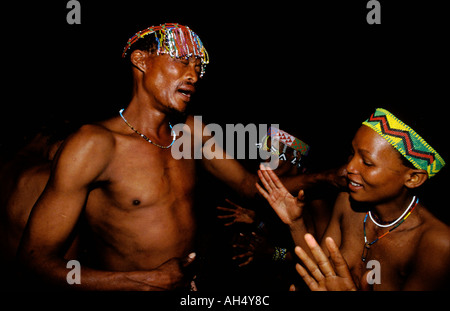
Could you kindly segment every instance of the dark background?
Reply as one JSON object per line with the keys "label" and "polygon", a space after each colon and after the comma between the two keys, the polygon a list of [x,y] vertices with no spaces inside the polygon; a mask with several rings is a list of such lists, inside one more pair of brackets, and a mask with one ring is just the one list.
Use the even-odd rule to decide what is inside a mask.
{"label": "dark background", "polygon": [[[210,61],[191,106],[193,114],[202,116],[204,123],[235,124],[276,124],[310,144],[315,169],[334,167],[346,160],[354,132],[377,106],[406,112],[425,124],[428,135],[424,138],[449,161],[447,107],[449,102],[448,89],[448,37],[446,11],[439,1],[381,1],[381,25],[367,25],[367,1],[201,1],[81,1],[81,25],[70,25],[66,23],[67,1],[33,1],[2,4],[3,21],[2,32],[2,86],[0,149],[2,156],[9,155],[22,145],[40,128],[66,120],[76,127],[81,124],[115,116],[120,108],[126,107],[130,99],[131,85],[129,65],[120,57],[129,36],[149,26],[172,21],[187,25],[200,36],[210,56]],[[448,223],[449,205],[445,191],[448,187],[448,166],[431,180],[426,192],[427,200]],[[203,182],[200,187],[210,188],[218,184]]]}
{"label": "dark background", "polygon": [[204,123],[235,124],[276,124],[312,145],[312,156],[321,168],[332,167],[346,160],[352,136],[361,123],[378,106],[410,114],[409,119],[425,119],[416,130],[423,135],[426,128],[425,139],[448,159],[447,135],[448,75],[448,54],[445,9],[439,1],[381,1],[381,25],[367,25],[367,1],[254,1],[250,2],[234,1],[91,1],[81,0],[81,25],[70,25],[66,22],[67,2],[29,1],[3,5],[4,20],[2,30],[3,92],[0,150],[3,154],[12,152],[43,126],[51,126],[66,120],[75,126],[117,115],[118,110],[128,104],[131,93],[130,65],[121,59],[121,53],[126,42],[134,33],[151,25],[172,22],[189,25],[200,37],[208,50],[211,60],[191,107],[192,113],[201,116]]}
{"label": "dark background", "polygon": [[366,21],[366,1],[301,1],[237,2],[227,1],[211,2],[165,1],[157,4],[153,1],[81,1],[81,25],[69,25],[66,21],[66,2],[30,1],[15,5],[7,4],[2,11],[11,18],[4,22],[2,51],[3,69],[3,117],[2,128],[7,140],[53,118],[63,118],[84,122],[108,117],[127,105],[131,95],[129,65],[121,59],[122,50],[128,38],[140,29],[166,22],[176,22],[188,25],[200,36],[210,54],[211,62],[191,108],[194,114],[201,115],[206,123],[274,123],[297,128],[303,138],[322,132],[321,137],[334,146],[350,140],[345,129],[350,128],[350,136],[361,121],[377,106],[394,105],[422,112],[433,118],[445,116],[444,103],[449,102],[445,93],[448,82],[448,49],[445,45],[445,11],[436,1],[419,2],[411,1],[381,1],[382,25],[368,25]]}

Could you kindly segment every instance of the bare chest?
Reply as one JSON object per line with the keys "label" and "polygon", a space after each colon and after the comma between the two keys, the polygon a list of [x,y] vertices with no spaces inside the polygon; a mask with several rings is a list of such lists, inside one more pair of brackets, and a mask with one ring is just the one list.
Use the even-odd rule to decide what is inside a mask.
{"label": "bare chest", "polygon": [[115,200],[119,206],[126,208],[129,207],[160,205],[170,205],[170,202],[176,199],[189,199],[192,195],[196,178],[194,160],[185,159],[175,160],[171,154],[171,149],[162,149],[143,141],[135,140],[130,143],[125,143],[117,146],[114,157],[105,173],[105,178],[107,182],[106,190],[109,196]]}
{"label": "bare chest", "polygon": [[[358,287],[362,289],[387,290],[400,290],[406,279],[409,272],[409,264],[414,253],[414,238],[410,232],[400,230],[392,232],[374,243],[368,249],[365,244],[363,225],[363,216],[352,219],[353,227],[343,219],[342,230],[342,241],[340,249],[347,262],[353,278]],[[385,233],[388,229],[379,230],[370,224],[366,228],[366,236],[368,243],[372,242]]]}

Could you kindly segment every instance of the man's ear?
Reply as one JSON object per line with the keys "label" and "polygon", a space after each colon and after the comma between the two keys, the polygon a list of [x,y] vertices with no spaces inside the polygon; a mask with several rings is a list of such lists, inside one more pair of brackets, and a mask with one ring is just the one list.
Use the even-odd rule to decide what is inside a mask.
{"label": "man's ear", "polygon": [[427,171],[423,170],[415,169],[410,169],[408,172],[407,179],[405,183],[405,186],[411,189],[416,188],[420,186],[428,179],[428,175]]}
{"label": "man's ear", "polygon": [[147,52],[140,50],[135,50],[131,53],[130,58],[130,59],[134,67],[143,72],[145,72],[147,68],[147,64],[146,61],[148,54]]}

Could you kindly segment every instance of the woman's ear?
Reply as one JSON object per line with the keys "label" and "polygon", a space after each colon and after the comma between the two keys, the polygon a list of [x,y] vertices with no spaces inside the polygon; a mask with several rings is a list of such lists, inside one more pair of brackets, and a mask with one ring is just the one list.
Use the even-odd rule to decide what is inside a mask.
{"label": "woman's ear", "polygon": [[405,186],[411,189],[416,188],[422,185],[428,178],[428,173],[424,170],[414,169],[410,169],[408,172],[407,179],[405,183]]}
{"label": "woman's ear", "polygon": [[134,67],[143,72],[145,72],[147,68],[146,59],[148,55],[149,54],[144,51],[140,50],[135,50],[131,53],[130,58],[130,59]]}

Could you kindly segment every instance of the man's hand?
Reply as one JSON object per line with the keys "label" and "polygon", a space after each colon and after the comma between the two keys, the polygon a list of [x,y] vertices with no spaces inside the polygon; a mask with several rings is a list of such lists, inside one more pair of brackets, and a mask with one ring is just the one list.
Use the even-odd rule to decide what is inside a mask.
{"label": "man's hand", "polygon": [[231,213],[227,215],[221,215],[217,216],[217,218],[222,219],[229,219],[231,220],[223,225],[228,226],[229,226],[235,223],[243,223],[252,224],[255,220],[255,211],[248,209],[242,207],[234,203],[227,199],[225,199],[229,204],[233,206],[233,208],[228,208],[220,206],[217,207],[218,210],[226,211]]}
{"label": "man's hand", "polygon": [[290,225],[302,217],[304,193],[303,190],[300,190],[297,198],[296,198],[290,194],[273,171],[262,166],[261,165],[261,170],[258,171],[258,175],[264,187],[261,187],[257,182],[256,186],[259,191],[272,207],[280,218],[284,223]]}
{"label": "man's hand", "polygon": [[302,248],[298,246],[295,248],[295,252],[302,261],[308,270],[299,264],[296,265],[296,269],[307,285],[312,291],[353,291],[357,290],[356,286],[352,278],[347,264],[345,260],[342,256],[338,248],[333,239],[329,237],[325,240],[327,248],[330,254],[331,259],[331,263],[324,253],[322,249],[311,234],[305,234],[305,240],[312,253],[315,260],[311,259],[308,255]]}
{"label": "man's hand", "polygon": [[157,278],[152,276],[151,280],[144,280],[143,282],[148,284],[152,290],[173,290],[178,288],[189,287],[193,277],[191,273],[186,273],[187,268],[194,260],[196,256],[194,252],[183,258],[172,258],[168,260],[162,264],[156,269],[152,272],[157,272]]}

